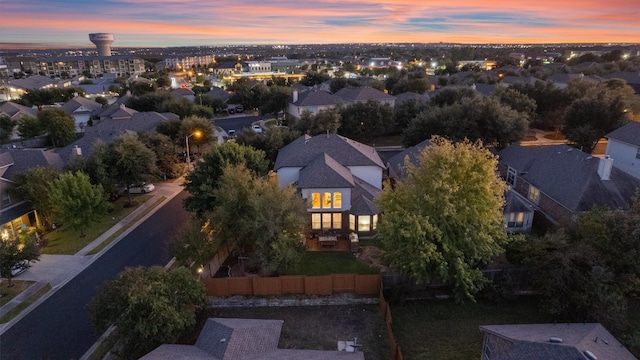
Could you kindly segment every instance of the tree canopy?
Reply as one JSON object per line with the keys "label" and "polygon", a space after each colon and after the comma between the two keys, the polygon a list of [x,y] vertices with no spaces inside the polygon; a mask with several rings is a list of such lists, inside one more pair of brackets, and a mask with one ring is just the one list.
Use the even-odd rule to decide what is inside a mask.
{"label": "tree canopy", "polygon": [[40,256],[40,251],[34,234],[25,234],[17,238],[0,239],[0,267],[0,274],[4,277],[8,279],[7,286],[12,288],[12,267],[19,265],[23,261],[27,262],[31,261],[38,260]]}
{"label": "tree canopy", "polygon": [[[152,176],[157,174],[156,157],[152,150],[145,146],[136,136],[125,133],[118,137],[111,145],[110,151],[112,158],[112,165],[115,177],[128,190],[131,185],[147,181]],[[131,203],[131,196],[129,193],[129,203]]]}
{"label": "tree canopy", "polygon": [[418,157],[418,165],[406,163],[408,175],[406,180],[399,180],[393,188],[386,185],[378,202],[384,217],[378,227],[378,233],[391,266],[413,276],[420,282],[441,280],[452,285],[455,299],[459,301],[470,299],[482,288],[485,280],[478,268],[502,252],[509,239],[505,231],[502,211],[506,186],[497,174],[497,158],[478,142],[472,143],[468,141],[454,143],[440,137],[432,137],[431,142]]}
{"label": "tree canopy", "polygon": [[61,109],[54,108],[52,109],[42,110],[38,112],[37,116],[42,128],[46,129],[50,143],[55,147],[63,147],[71,143],[76,140],[76,127],[74,118]]}
{"label": "tree canopy", "polygon": [[148,267],[127,268],[114,279],[105,283],[86,307],[95,330],[101,333],[110,325],[115,325],[114,336],[119,339],[119,346],[116,350],[119,356],[126,359],[137,359],[164,343],[174,343],[177,338],[196,324],[196,312],[205,306],[207,301],[204,285],[185,268],[167,269],[158,266]]}
{"label": "tree canopy", "polygon": [[15,186],[10,189],[10,192],[20,198],[30,201],[32,206],[37,210],[43,223],[47,228],[52,224],[54,208],[49,196],[49,190],[51,183],[57,179],[59,175],[56,169],[52,167],[46,167],[36,166],[16,175]]}

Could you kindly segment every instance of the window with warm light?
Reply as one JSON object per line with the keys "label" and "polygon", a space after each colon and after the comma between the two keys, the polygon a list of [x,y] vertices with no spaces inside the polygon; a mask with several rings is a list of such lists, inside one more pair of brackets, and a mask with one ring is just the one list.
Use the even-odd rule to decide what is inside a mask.
{"label": "window with warm light", "polygon": [[342,208],[342,200],[341,193],[339,192],[334,192],[333,195],[333,208],[339,209],[337,208]]}
{"label": "window with warm light", "polygon": [[332,192],[317,193],[315,192],[311,194],[311,208],[314,209],[342,209],[342,194],[339,192]]}
{"label": "window with warm light", "polygon": [[319,209],[320,207],[320,194],[318,193],[312,193],[312,209]]}
{"label": "window with warm light", "polygon": [[372,230],[376,230],[377,229],[378,215],[376,214],[377,215],[373,215],[372,220]]}
{"label": "window with warm light", "polygon": [[358,216],[358,231],[370,231],[371,229],[371,217],[367,215],[363,216]]}
{"label": "window with warm light", "polygon": [[331,229],[332,227],[332,214],[330,213],[322,213],[322,228],[325,229]]}
{"label": "window with warm light", "polygon": [[529,187],[529,192],[528,196],[529,200],[530,200],[536,204],[539,204],[540,198],[540,194],[539,189],[531,185]]}
{"label": "window with warm light", "polygon": [[326,209],[332,207],[331,197],[331,193],[327,192],[324,192],[322,196],[322,208]]}
{"label": "window with warm light", "polygon": [[342,227],[342,213],[333,213],[332,219],[333,221],[332,228],[337,229],[343,228]]}
{"label": "window with warm light", "polygon": [[353,231],[357,230],[356,229],[356,216],[351,214],[349,216],[349,229]]}
{"label": "window with warm light", "polygon": [[311,217],[312,228],[313,230],[317,230],[322,229],[321,213],[313,213]]}

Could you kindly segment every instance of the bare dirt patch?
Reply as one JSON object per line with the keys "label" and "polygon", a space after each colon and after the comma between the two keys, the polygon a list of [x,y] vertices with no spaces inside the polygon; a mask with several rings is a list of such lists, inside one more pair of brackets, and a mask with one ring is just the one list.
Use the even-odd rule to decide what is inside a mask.
{"label": "bare dirt patch", "polygon": [[375,246],[362,246],[356,256],[358,260],[371,267],[376,268],[380,270],[380,272],[384,272],[388,270],[388,266],[385,265],[382,261],[382,256],[384,253],[384,251]]}
{"label": "bare dirt patch", "polygon": [[198,330],[191,341],[195,341],[206,319],[212,317],[258,319],[278,319],[284,321],[278,347],[285,349],[300,349],[337,350],[337,341],[349,341],[357,337],[366,360],[381,360],[389,358],[390,351],[388,346],[385,326],[378,305],[369,305],[358,304],[354,305],[326,306],[280,307],[209,308],[200,315]]}

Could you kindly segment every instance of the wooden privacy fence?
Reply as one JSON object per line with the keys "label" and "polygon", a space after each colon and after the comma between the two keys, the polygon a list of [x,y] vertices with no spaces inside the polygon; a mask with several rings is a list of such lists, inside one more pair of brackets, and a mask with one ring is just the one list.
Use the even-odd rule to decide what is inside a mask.
{"label": "wooden privacy fence", "polygon": [[390,307],[388,303],[385,299],[383,293],[382,287],[381,285],[379,295],[379,304],[382,317],[385,323],[388,338],[388,342],[391,354],[391,360],[403,360],[400,348],[395,339],[392,329],[392,319]]}
{"label": "wooden privacy fence", "polygon": [[240,277],[218,278],[201,278],[207,289],[207,296],[218,297],[224,297],[237,295],[254,296],[262,296],[296,294],[315,295],[331,295],[337,293],[353,293],[357,295],[366,295],[375,296],[381,293],[381,279],[379,274],[360,275],[352,274],[335,274],[322,276],[308,276],[300,275],[273,277]]}

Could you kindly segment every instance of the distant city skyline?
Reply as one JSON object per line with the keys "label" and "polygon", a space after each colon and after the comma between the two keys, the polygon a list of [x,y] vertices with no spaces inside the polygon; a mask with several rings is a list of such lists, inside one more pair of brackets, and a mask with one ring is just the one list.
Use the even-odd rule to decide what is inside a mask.
{"label": "distant city skyline", "polygon": [[112,33],[116,37],[111,47],[154,47],[286,44],[447,42],[474,44],[488,43],[519,44],[591,43],[640,43],[640,8],[636,0],[565,0],[526,2],[507,2],[494,0],[478,1],[462,0],[455,3],[441,0],[341,0],[317,0],[312,2],[285,0],[272,1],[240,0],[225,3],[188,0],[114,0],[95,2],[83,0],[1,0],[0,5],[0,50],[23,48],[94,48],[88,37],[88,33]]}

